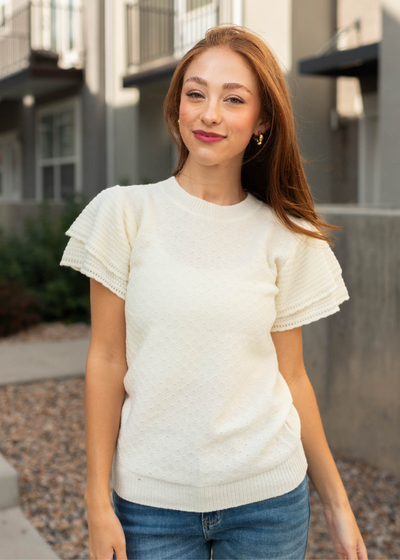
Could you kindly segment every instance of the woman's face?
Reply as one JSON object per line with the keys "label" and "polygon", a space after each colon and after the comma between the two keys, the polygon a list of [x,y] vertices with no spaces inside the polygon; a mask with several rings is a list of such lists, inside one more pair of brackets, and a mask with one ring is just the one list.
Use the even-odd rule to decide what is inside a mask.
{"label": "woman's face", "polygon": [[[255,76],[241,55],[227,48],[219,47],[212,47],[194,59],[187,68],[183,79],[179,115],[179,128],[184,143],[189,151],[189,157],[193,157],[201,165],[214,165],[236,159],[241,165],[246,147],[254,134],[264,133],[269,127],[269,123],[263,123],[260,117],[261,103]],[[223,139],[216,142],[207,142],[194,132],[199,130],[223,135]]]}

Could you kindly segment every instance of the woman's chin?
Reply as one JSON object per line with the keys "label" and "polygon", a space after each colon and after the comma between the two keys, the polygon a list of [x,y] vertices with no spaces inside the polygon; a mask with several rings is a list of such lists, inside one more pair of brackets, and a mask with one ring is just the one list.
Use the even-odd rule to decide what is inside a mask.
{"label": "woman's chin", "polygon": [[196,149],[196,153],[191,153],[191,157],[195,160],[198,165],[209,166],[214,166],[223,163],[226,159],[227,158],[221,157],[217,157],[213,154],[209,154],[199,153]]}

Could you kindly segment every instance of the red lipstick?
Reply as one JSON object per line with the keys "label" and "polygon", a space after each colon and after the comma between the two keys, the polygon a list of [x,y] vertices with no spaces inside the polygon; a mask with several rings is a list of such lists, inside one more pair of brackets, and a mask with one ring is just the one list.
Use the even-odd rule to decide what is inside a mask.
{"label": "red lipstick", "polygon": [[210,143],[217,142],[225,138],[225,137],[219,134],[198,129],[194,131],[193,132],[195,138],[203,142]]}

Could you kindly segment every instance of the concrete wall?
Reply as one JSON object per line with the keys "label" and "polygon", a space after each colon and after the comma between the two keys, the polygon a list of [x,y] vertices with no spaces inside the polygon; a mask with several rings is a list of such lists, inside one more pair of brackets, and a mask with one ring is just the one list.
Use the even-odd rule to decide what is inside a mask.
{"label": "concrete wall", "polygon": [[378,78],[379,98],[378,102],[379,122],[379,153],[380,177],[379,191],[377,195],[379,207],[400,208],[400,156],[400,109],[400,6],[400,2],[396,0],[382,0],[382,41],[380,49],[380,60]]}
{"label": "concrete wall", "polygon": [[397,241],[400,237],[400,210],[354,208],[343,206],[316,206],[328,223],[345,227],[334,233],[335,246],[333,250],[342,267],[344,280],[349,291],[350,299],[342,304],[338,313],[303,327],[304,362],[315,391],[326,435],[331,449],[348,457],[359,458],[400,476],[400,338],[400,297],[399,284],[400,254]]}
{"label": "concrete wall", "polygon": [[332,131],[332,178],[330,203],[347,203],[356,204],[359,200],[359,194],[358,187],[359,179],[358,174],[359,168],[358,164],[359,144],[359,120],[355,117],[343,117],[339,115],[337,121],[337,129]]}

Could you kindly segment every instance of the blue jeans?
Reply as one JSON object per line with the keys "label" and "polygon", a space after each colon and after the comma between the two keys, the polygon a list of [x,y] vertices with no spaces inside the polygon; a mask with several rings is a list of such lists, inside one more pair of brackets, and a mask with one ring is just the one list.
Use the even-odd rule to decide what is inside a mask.
{"label": "blue jeans", "polygon": [[[203,513],[191,512],[147,506],[125,500],[112,490],[115,512],[124,530],[128,560],[210,560],[212,550],[212,560],[244,559],[253,560],[304,560],[307,547],[310,517],[309,492],[307,474],[301,484],[293,490],[283,495],[235,507]],[[114,552],[113,560],[117,560]]]}

